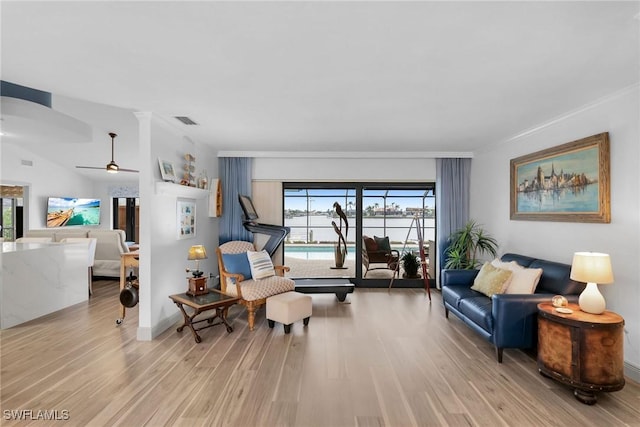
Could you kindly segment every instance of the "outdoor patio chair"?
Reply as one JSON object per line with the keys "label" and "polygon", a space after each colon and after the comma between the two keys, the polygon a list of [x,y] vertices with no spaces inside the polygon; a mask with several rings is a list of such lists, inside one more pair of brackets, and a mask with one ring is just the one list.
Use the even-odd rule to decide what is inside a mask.
{"label": "outdoor patio chair", "polygon": [[[397,271],[397,265],[399,261],[399,252],[390,248],[389,240],[388,237],[380,238],[376,237],[372,238],[363,234],[362,255],[362,262],[366,270],[363,276],[365,278],[368,271],[378,269],[388,269],[393,271]],[[383,264],[385,266],[371,267],[371,264]]]}
{"label": "outdoor patio chair", "polygon": [[255,323],[255,313],[260,306],[265,305],[268,297],[290,291],[295,290],[295,281],[284,277],[284,273],[290,270],[286,266],[273,266],[271,259],[266,251],[256,252],[253,243],[244,241],[230,241],[219,246],[216,251],[219,266],[221,291],[226,294],[240,297],[240,303],[247,308],[249,329],[253,332]]}

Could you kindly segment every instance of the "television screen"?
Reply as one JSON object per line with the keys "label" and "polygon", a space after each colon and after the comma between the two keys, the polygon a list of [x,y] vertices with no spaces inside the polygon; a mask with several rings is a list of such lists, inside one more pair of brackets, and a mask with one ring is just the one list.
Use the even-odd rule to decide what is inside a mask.
{"label": "television screen", "polygon": [[245,216],[245,220],[249,221],[253,221],[258,219],[258,215],[250,197],[243,195],[239,195],[238,198],[243,211]]}
{"label": "television screen", "polygon": [[67,198],[49,197],[47,205],[47,227],[81,226],[96,225],[100,225],[100,199],[76,198]]}

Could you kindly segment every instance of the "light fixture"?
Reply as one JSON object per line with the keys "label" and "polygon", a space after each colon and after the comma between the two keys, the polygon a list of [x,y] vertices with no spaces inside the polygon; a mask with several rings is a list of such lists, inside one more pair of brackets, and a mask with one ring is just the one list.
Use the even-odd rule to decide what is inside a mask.
{"label": "light fixture", "polygon": [[588,313],[596,314],[600,314],[605,311],[606,303],[604,298],[598,289],[598,284],[610,284],[614,281],[609,254],[590,252],[575,252],[571,268],[570,279],[587,283],[586,287],[579,297],[579,305],[581,310]]}
{"label": "light fixture", "polygon": [[117,164],[112,160],[111,162],[106,165],[106,171],[109,173],[118,173],[119,168]]}
{"label": "light fixture", "polygon": [[204,245],[193,245],[189,250],[188,256],[188,260],[195,260],[195,270],[191,270],[193,277],[201,277],[203,274],[203,272],[199,270],[199,260],[203,259],[207,259],[206,249],[205,249]]}

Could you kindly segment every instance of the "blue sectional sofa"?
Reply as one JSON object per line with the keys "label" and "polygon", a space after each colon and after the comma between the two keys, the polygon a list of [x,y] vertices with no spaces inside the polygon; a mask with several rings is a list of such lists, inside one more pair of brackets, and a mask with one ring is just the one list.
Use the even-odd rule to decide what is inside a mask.
{"label": "blue sectional sofa", "polygon": [[516,261],[521,267],[532,268],[542,268],[543,271],[534,294],[495,294],[490,298],[479,292],[470,289],[479,270],[458,270],[444,269],[441,274],[442,299],[444,304],[446,318],[452,312],[483,337],[495,345],[497,360],[502,363],[503,348],[535,348],[537,343],[537,303],[550,301],[554,295],[563,295],[571,302],[577,303],[579,296],[586,284],[570,280],[570,265],[533,258],[522,255],[507,253],[500,258],[503,262]]}

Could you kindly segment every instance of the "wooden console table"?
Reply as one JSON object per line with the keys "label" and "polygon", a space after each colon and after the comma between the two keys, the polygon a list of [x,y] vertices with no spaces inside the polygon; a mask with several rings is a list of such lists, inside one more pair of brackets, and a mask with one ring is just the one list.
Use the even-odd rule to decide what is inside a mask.
{"label": "wooden console table", "polygon": [[596,392],[601,391],[607,392],[621,390],[624,386],[623,332],[624,319],[617,314],[609,311],[596,315],[581,311],[577,304],[569,304],[568,308],[574,311],[569,314],[560,313],[549,303],[538,303],[538,367],[541,374],[573,387],[575,397],[583,403],[591,405],[597,402]]}

